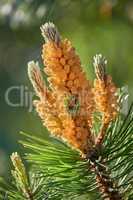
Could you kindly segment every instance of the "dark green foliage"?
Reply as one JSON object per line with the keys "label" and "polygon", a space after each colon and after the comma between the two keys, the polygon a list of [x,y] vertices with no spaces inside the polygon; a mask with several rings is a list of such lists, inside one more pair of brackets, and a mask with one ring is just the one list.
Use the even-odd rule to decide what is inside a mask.
{"label": "dark green foliage", "polygon": [[[5,200],[15,200],[13,199],[20,200],[27,200],[27,199],[31,200],[31,199],[26,197],[19,188],[20,188],[14,180],[13,180],[11,184],[7,184],[2,178],[0,181],[0,199]],[[33,199],[37,200],[41,200],[47,196],[47,191],[43,181],[44,179],[42,177],[36,176],[36,175],[32,170],[29,175],[30,185],[31,190],[33,195]]]}
{"label": "dark green foliage", "polygon": [[[25,157],[30,166],[29,174],[30,186],[33,195],[33,199],[38,200],[50,200],[81,199],[100,199],[96,182],[95,175],[91,171],[90,166],[90,162],[82,158],[81,157],[78,152],[70,148],[65,144],[55,139],[50,138],[48,141],[43,138],[39,138],[28,134],[22,133],[22,137],[25,139],[21,142],[26,149],[26,153]],[[100,155],[104,159],[110,175],[111,179],[117,184],[116,186],[120,193],[123,194],[125,200],[129,200],[133,199],[133,163],[132,159],[133,155],[133,104],[132,104],[126,117],[124,117],[121,113],[118,117],[116,121],[111,124],[107,131],[106,135]],[[7,199],[11,200],[15,199],[19,200],[26,199],[23,195],[17,188],[16,184],[13,182],[12,186],[7,184],[2,181],[0,190],[2,191],[1,198],[2,200],[4,195],[6,200]]]}
{"label": "dark green foliage", "polygon": [[126,117],[121,116],[120,114],[119,116],[115,122],[111,124],[111,125],[107,132],[104,144],[103,152],[102,153],[102,157],[103,157],[107,160],[107,164],[111,172],[113,180],[117,181],[118,187],[121,192],[127,197],[133,195],[133,144],[133,104],[132,104]]}
{"label": "dark green foliage", "polygon": [[[49,188],[51,195],[51,189],[57,190],[56,191],[63,197],[67,196],[67,198],[74,199],[81,195],[88,194],[93,192],[98,193],[95,191],[96,189],[96,183],[94,177],[94,176],[90,171],[89,166],[89,162],[85,161],[80,156],[76,151],[72,150],[64,144],[63,143],[56,140],[55,139],[49,142],[40,137],[40,139],[36,137],[28,135],[23,133],[23,134],[27,139],[22,142],[24,146],[28,149],[32,150],[32,153],[26,155],[26,159],[30,162],[31,162],[35,170],[38,174],[43,174],[44,180],[49,180],[49,184],[45,186]],[[53,199],[50,196],[49,199]]]}

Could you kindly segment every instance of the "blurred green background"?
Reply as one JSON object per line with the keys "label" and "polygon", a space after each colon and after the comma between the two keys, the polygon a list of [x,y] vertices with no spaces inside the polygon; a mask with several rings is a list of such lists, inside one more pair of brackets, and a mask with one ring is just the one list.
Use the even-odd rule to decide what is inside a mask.
{"label": "blurred green background", "polygon": [[[19,131],[25,131],[31,133],[41,134],[46,135],[46,131],[42,126],[41,122],[34,110],[29,111],[30,100],[32,89],[27,76],[27,62],[33,59],[41,62],[41,49],[43,42],[40,32],[40,26],[47,21],[53,21],[58,27],[63,36],[69,38],[73,43],[80,55],[85,70],[90,79],[94,78],[92,63],[93,57],[96,53],[102,53],[108,60],[108,70],[112,75],[115,82],[119,87],[127,84],[130,95],[130,100],[133,99],[133,85],[132,81],[133,75],[133,0],[0,0],[0,82],[1,80],[0,89],[0,175],[8,174],[7,173],[9,155],[14,151],[23,151],[21,146],[16,142],[20,138]],[[20,105],[9,105],[7,99],[14,104],[20,103]],[[15,86],[15,88],[9,91],[10,88]]]}

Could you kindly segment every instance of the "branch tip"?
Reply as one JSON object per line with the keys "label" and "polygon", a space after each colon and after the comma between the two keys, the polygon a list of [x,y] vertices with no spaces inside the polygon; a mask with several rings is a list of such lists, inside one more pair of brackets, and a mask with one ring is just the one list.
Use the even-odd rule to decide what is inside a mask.
{"label": "branch tip", "polygon": [[105,57],[104,57],[100,54],[96,54],[96,56],[94,56],[93,61],[94,59],[93,63],[95,71],[95,73],[98,79],[103,80],[104,82],[106,75],[106,68],[105,70],[107,63],[107,61]]}
{"label": "branch tip", "polygon": [[42,35],[44,38],[46,42],[51,41],[55,42],[57,45],[60,41],[60,35],[57,28],[56,27],[52,22],[47,22],[49,23],[46,23],[40,27]]}
{"label": "branch tip", "polygon": [[28,75],[30,80],[37,95],[41,97],[42,94],[44,94],[46,89],[44,83],[42,75],[40,69],[38,62],[30,61],[28,64]]}

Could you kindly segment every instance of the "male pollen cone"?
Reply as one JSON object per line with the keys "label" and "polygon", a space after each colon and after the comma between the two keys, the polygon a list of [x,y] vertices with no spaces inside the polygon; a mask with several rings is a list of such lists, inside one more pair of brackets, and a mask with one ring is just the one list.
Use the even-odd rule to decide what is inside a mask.
{"label": "male pollen cone", "polygon": [[71,42],[66,39],[62,40],[60,35],[57,29],[53,23],[46,23],[41,27],[41,31],[43,36],[45,40],[45,44],[43,45],[42,56],[43,61],[45,66],[44,71],[48,76],[49,87],[45,96],[45,98],[41,98],[34,103],[37,111],[42,120],[44,125],[48,128],[48,130],[56,136],[60,137],[73,147],[80,151],[81,153],[85,154],[94,145],[94,141],[90,129],[92,125],[92,115],[94,107],[92,88],[89,81],[86,79],[85,74],[82,69],[80,59],[78,55],[76,55],[75,50],[72,46]]}
{"label": "male pollen cone", "polygon": [[111,121],[115,119],[118,113],[118,100],[117,89],[115,85],[112,80],[112,78],[111,76],[106,74],[106,70],[105,69],[107,62],[104,57],[103,58],[101,54],[94,56],[94,62],[95,72],[97,77],[94,82],[94,93],[95,101],[98,111],[102,113],[104,116],[104,124],[108,124]]}

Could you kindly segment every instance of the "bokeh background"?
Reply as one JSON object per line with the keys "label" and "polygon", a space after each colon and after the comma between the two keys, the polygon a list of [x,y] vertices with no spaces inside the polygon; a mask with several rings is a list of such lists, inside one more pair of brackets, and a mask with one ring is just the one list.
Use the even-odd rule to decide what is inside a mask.
{"label": "bokeh background", "polygon": [[[47,21],[51,21],[55,23],[64,37],[68,37],[73,43],[80,55],[84,69],[90,79],[94,79],[93,66],[92,67],[93,56],[97,53],[102,53],[108,60],[108,70],[112,75],[115,82],[119,87],[126,85],[130,94],[129,102],[133,97],[133,16],[133,0],[0,0],[0,176],[7,174],[9,163],[9,155],[14,151],[24,152],[22,148],[17,142],[20,137],[19,132],[22,131],[39,134],[47,135],[46,131],[42,126],[41,122],[34,110],[29,110],[30,102],[31,104],[30,98],[32,94],[32,88],[29,82],[27,74],[27,62],[33,59],[42,63],[41,58],[41,48],[44,41],[40,33],[40,26]],[[10,106],[6,99],[10,87],[16,87],[9,93],[9,99],[14,105]]]}

